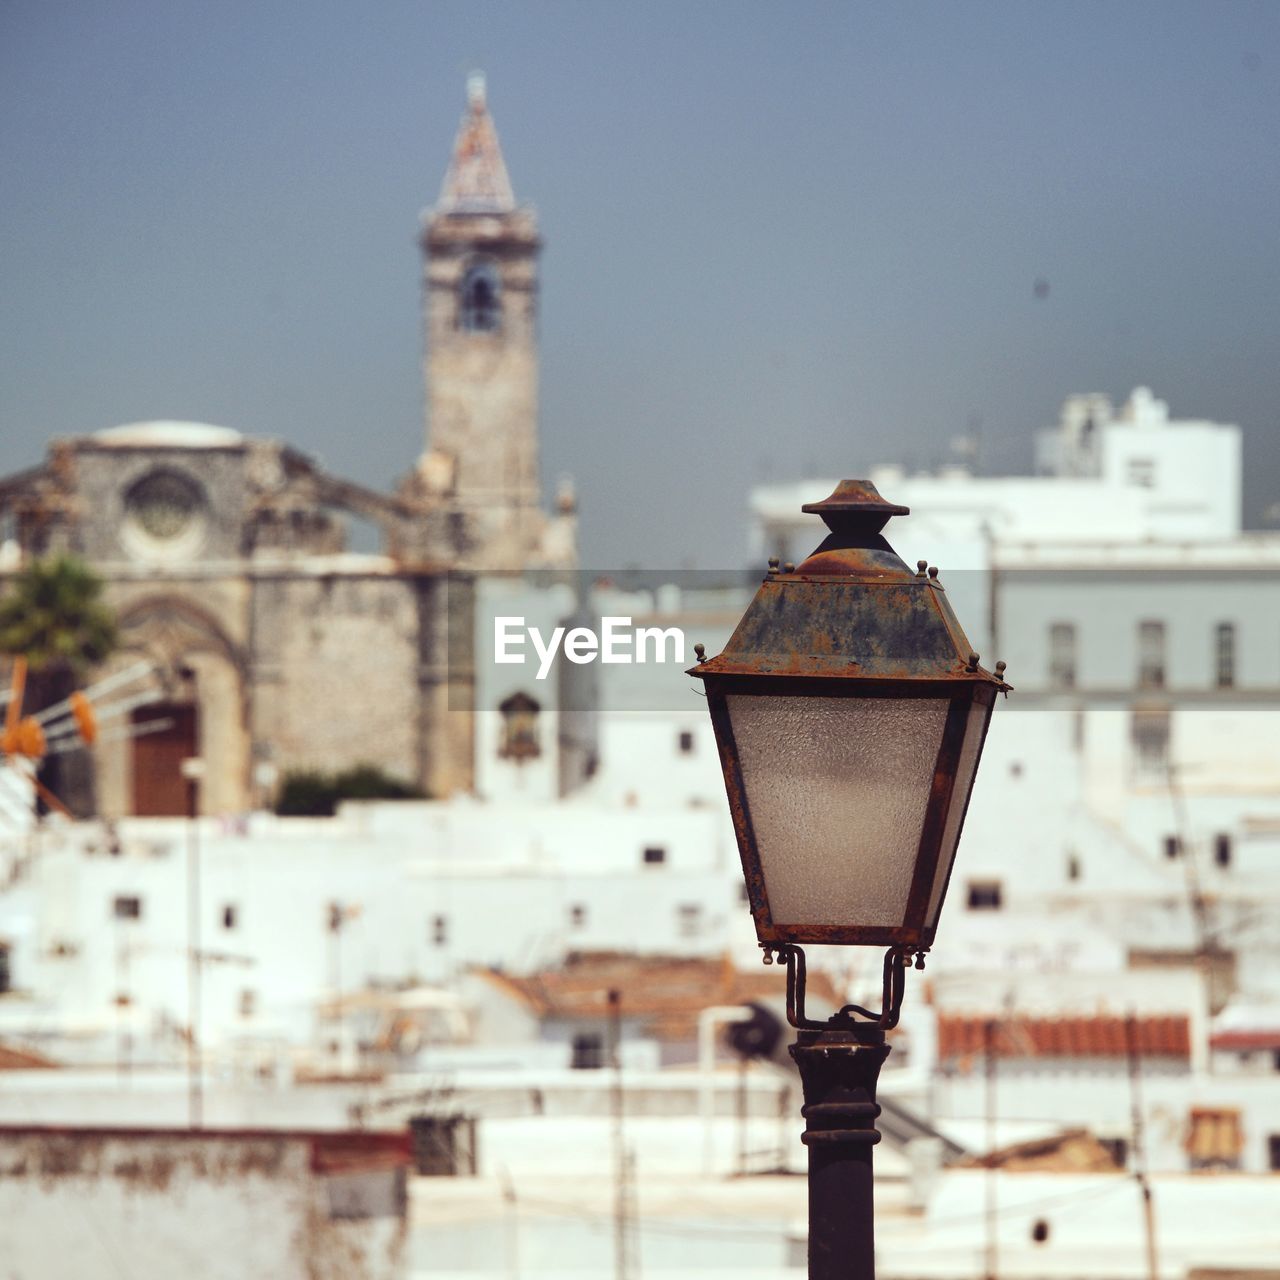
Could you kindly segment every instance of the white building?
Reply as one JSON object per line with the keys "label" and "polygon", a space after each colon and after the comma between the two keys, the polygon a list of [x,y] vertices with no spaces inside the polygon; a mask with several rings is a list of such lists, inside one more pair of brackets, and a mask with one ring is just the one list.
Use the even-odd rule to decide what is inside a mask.
{"label": "white building", "polygon": [[[885,532],[905,559],[935,563],[971,638],[988,660],[1005,659],[1016,692],[996,709],[931,967],[936,1010],[1017,1023],[1022,1019],[1181,1013],[1192,1018],[1192,1044],[1184,1079],[1160,1104],[1158,1159],[1165,1168],[1194,1157],[1193,1111],[1219,1115],[1237,1151],[1222,1161],[1255,1170],[1280,1167],[1280,1059],[1267,1051],[1280,1023],[1280,536],[1242,531],[1240,519],[1240,432],[1235,426],[1170,420],[1166,406],[1141,387],[1118,412],[1103,395],[1069,398],[1058,427],[1041,435],[1037,476],[988,478],[954,468],[932,476],[879,467],[870,475],[886,498],[914,509]],[[1122,1059],[1102,1086],[1084,1052],[1076,1064],[1039,1061],[1004,1098],[1013,1115],[1047,1114],[1124,1129],[1129,1090]],[[798,559],[821,534],[799,507],[828,493],[835,482],[817,481],[759,489],[751,495],[760,552]],[[981,1064],[976,1077],[950,1079],[934,1097],[942,1115],[982,1110]],[[1249,1007],[1247,1037],[1230,1036],[1242,1002]],[[909,996],[903,1025],[918,1028],[922,1017]],[[1224,1006],[1212,1054],[1208,1020]],[[1217,1079],[1247,1069],[1251,1081]]]}
{"label": "white building", "polygon": [[471,966],[492,966],[523,973],[552,964],[570,950],[718,955],[733,936],[749,952],[751,931],[736,885],[736,851],[719,813],[707,807],[674,809],[546,803],[489,805],[463,800],[346,806],[335,819],[282,819],[256,814],[248,823],[133,819],[107,830],[94,823],[47,827],[29,845],[0,901],[0,930],[9,942],[9,996],[0,999],[0,1039],[11,1038],[75,1060],[181,1060],[190,999],[187,960],[194,911],[200,964],[200,1041],[209,1055],[231,1057],[327,1044],[335,1032],[319,1023],[320,1006],[359,991],[450,983]]}
{"label": "white building", "polygon": [[[996,1019],[1012,1025],[1067,1019],[1182,1018],[1187,1051],[1147,1094],[1153,1160],[1168,1170],[1195,1164],[1196,1115],[1209,1115],[1231,1149],[1205,1159],[1260,1172],[1280,1162],[1280,1075],[1271,1046],[1280,1036],[1280,538],[1240,531],[1237,428],[1169,421],[1162,405],[1140,391],[1116,414],[1101,397],[1074,398],[1042,450],[1045,474],[1012,479],[872,473],[885,496],[916,508],[886,532],[904,558],[937,561],[965,626],[989,660],[1005,657],[1016,693],[996,711],[934,957],[909,989],[891,1092],[948,1124],[982,1128],[984,1093],[980,1061],[929,1084],[943,1018]],[[200,1041],[212,1058],[349,1044],[325,1015],[339,995],[448,982],[473,964],[530,973],[572,950],[750,956],[754,948],[715,750],[701,699],[675,659],[612,668],[560,660],[539,681],[536,665],[476,664],[475,796],[448,801],[350,807],[333,820],[150,821],[45,831],[16,845],[0,916],[13,993],[0,1000],[0,1035],[102,1062],[122,1052],[180,1060],[188,1011],[189,840],[199,839]],[[509,577],[481,584],[474,652],[493,642],[493,614],[509,610],[549,632],[584,617],[616,616],[719,648],[743,608],[748,590],[692,580],[653,590],[592,583],[588,600],[570,584]],[[1127,1128],[1131,1090],[1122,1058],[1087,1052],[1001,1063],[1010,1118],[1084,1125],[1115,1141]],[[834,487],[822,481],[755,491],[759,548],[799,558],[822,534],[798,507]],[[877,957],[842,953],[854,1000],[878,996]]]}

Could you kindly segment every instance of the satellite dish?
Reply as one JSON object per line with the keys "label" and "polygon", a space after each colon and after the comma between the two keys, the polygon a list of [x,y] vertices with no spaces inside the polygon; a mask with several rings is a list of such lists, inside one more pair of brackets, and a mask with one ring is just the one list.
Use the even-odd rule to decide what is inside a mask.
{"label": "satellite dish", "polygon": [[[785,1065],[792,1065],[783,1045],[785,1028],[783,1022],[775,1012],[765,1005],[757,1002],[750,1002],[744,1006],[752,1012],[750,1018],[729,1024],[725,1034],[728,1045],[737,1055],[745,1060],[769,1060]],[[777,1057],[781,1049],[782,1057]]]}

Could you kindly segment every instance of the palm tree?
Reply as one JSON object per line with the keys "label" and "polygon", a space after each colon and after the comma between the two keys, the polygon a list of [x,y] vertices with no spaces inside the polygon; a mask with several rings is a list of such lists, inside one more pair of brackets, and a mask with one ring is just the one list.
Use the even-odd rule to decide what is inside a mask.
{"label": "palm tree", "polygon": [[66,554],[32,562],[14,577],[6,594],[0,600],[0,653],[25,657],[33,677],[60,675],[75,677],[110,654],[117,640],[113,613],[100,601],[104,584],[83,561]]}
{"label": "palm tree", "polygon": [[[24,702],[27,713],[33,713],[64,699],[72,692],[85,669],[107,658],[118,638],[113,614],[100,600],[104,584],[83,561],[65,554],[32,562],[15,575],[0,602],[0,653],[25,659],[30,673]],[[86,762],[62,769],[67,758],[47,758],[40,774],[43,783],[85,813],[93,809],[91,778]]]}

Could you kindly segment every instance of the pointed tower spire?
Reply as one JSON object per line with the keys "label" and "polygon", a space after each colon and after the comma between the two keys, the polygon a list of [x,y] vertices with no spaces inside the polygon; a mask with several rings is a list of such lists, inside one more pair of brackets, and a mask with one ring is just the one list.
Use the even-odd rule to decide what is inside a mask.
{"label": "pointed tower spire", "polygon": [[482,72],[474,72],[468,79],[468,109],[462,120],[436,211],[451,214],[504,214],[512,212],[517,206],[493,122],[487,108],[485,78]]}

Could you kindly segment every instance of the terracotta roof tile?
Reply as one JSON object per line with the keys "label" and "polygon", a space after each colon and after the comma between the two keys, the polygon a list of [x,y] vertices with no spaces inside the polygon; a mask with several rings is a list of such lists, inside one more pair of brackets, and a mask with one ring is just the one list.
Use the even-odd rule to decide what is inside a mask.
{"label": "terracotta roof tile", "polygon": [[[580,1019],[605,1018],[609,990],[619,990],[623,1017],[643,1020],[649,1033],[663,1040],[686,1040],[696,1035],[698,1013],[709,1006],[743,1004],[755,1001],[780,1002],[785,996],[785,984],[778,968],[738,971],[729,958],[649,957],[607,952],[570,954],[561,967],[521,977],[489,970],[482,972],[488,980],[522,1002],[539,1018]],[[815,1006],[839,1007],[843,1002],[827,974],[810,970],[807,988]]]}
{"label": "terracotta roof tile", "polygon": [[1280,1028],[1270,1030],[1258,1029],[1231,1029],[1218,1032],[1212,1035],[1210,1042],[1212,1048],[1217,1049],[1243,1051],[1280,1049]]}
{"label": "terracotta roof tile", "polygon": [[[1096,1057],[1119,1058],[1127,1054],[1126,1019],[1122,1017],[1101,1015],[1047,1019],[1020,1018],[995,1021],[995,1054],[1001,1059]],[[941,1062],[970,1060],[975,1063],[985,1056],[988,1018],[965,1015],[940,1015],[938,1022],[938,1055]],[[1136,1019],[1136,1047],[1141,1056],[1188,1058],[1190,1054],[1189,1018],[1181,1015],[1143,1017]]]}
{"label": "terracotta roof tile", "polygon": [[0,1044],[0,1070],[23,1070],[56,1068],[59,1064],[39,1053]]}

